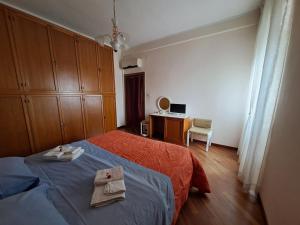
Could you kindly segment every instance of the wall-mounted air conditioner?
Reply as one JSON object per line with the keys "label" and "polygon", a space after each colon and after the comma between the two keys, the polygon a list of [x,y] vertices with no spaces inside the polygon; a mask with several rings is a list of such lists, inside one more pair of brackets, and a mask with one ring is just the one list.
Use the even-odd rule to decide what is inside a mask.
{"label": "wall-mounted air conditioner", "polygon": [[121,68],[123,69],[138,68],[142,67],[142,59],[138,58],[128,58],[124,57],[123,59],[122,57],[121,64]]}

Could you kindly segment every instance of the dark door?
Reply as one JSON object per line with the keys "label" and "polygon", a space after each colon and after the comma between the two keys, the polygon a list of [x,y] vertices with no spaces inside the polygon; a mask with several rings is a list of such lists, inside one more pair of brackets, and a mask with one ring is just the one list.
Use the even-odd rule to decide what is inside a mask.
{"label": "dark door", "polygon": [[126,115],[126,127],[130,129],[134,132],[139,132],[140,122],[145,119],[145,77],[144,73],[137,73],[139,74],[135,74],[125,75],[125,93]]}

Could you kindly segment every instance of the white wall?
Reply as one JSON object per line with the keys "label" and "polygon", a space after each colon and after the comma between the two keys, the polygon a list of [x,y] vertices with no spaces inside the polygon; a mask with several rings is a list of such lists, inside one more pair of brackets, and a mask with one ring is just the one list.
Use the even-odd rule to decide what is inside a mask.
{"label": "white wall", "polygon": [[115,80],[116,100],[117,121],[117,127],[119,127],[125,125],[125,115],[124,96],[124,79],[123,72],[120,68],[119,66],[120,52],[116,52],[118,53],[114,53],[114,64]]}
{"label": "white wall", "polygon": [[300,82],[300,78],[299,74],[300,68],[299,64],[300,60],[300,2],[297,2],[293,30],[286,66],[285,72],[278,105],[270,140],[268,153],[266,161],[260,194],[269,225],[300,225],[300,174],[300,122],[299,118],[300,112],[300,106],[299,102],[300,96],[299,86]]}
{"label": "white wall", "polygon": [[166,96],[170,98],[173,103],[183,103],[187,104],[187,114],[193,117],[208,118],[213,119],[214,133],[213,142],[220,144],[237,147],[242,129],[243,121],[245,114],[245,106],[247,98],[249,80],[254,49],[254,45],[257,28],[255,24],[251,18],[251,24],[243,24],[242,26],[230,28],[225,31],[221,29],[205,35],[198,38],[194,38],[189,41],[181,41],[176,44],[168,44],[163,47],[158,47],[144,50],[140,48],[137,52],[131,51],[128,57],[140,57],[143,59],[146,84],[146,112],[147,114],[157,111],[156,101],[159,96]]}

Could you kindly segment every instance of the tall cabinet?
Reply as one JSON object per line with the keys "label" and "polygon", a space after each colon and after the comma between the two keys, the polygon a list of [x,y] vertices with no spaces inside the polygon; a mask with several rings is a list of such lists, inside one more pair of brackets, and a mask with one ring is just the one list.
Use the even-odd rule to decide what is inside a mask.
{"label": "tall cabinet", "polygon": [[16,52],[16,56],[22,78],[21,86],[26,90],[37,91],[56,91],[56,86],[51,55],[50,44],[48,32],[48,28],[47,23],[33,18],[20,13],[9,12],[9,17],[11,24],[13,40],[15,45]]}
{"label": "tall cabinet", "polygon": [[65,29],[6,6],[0,4],[0,119],[0,157],[7,156],[23,156],[49,149],[58,145],[80,140],[112,130],[116,128],[116,115],[113,62],[113,53],[111,48],[100,46],[94,41]]}
{"label": "tall cabinet", "polygon": [[78,64],[76,52],[76,40],[74,34],[58,28],[51,26],[50,29],[50,35],[51,43],[53,54],[53,60],[54,71],[56,75],[58,90],[61,92],[78,92],[81,90],[79,85],[80,81]]}
{"label": "tall cabinet", "polygon": [[4,8],[0,6],[0,60],[0,78],[1,76],[0,83],[0,90],[7,91],[15,91],[20,90],[21,79],[18,76],[16,69],[16,63],[14,59],[13,48],[10,36],[7,18],[5,14]]}

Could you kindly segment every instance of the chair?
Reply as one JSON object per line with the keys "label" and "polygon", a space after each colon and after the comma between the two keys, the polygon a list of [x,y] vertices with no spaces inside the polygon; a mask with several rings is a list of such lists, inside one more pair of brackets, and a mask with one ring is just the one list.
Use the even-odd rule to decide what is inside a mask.
{"label": "chair", "polygon": [[191,137],[191,141],[193,141],[193,139],[199,139],[202,137],[206,138],[206,150],[208,153],[208,149],[210,145],[211,147],[212,132],[213,134],[212,127],[212,120],[200,119],[197,118],[193,119],[192,127],[188,130],[187,135],[187,146],[189,146],[189,141]]}

